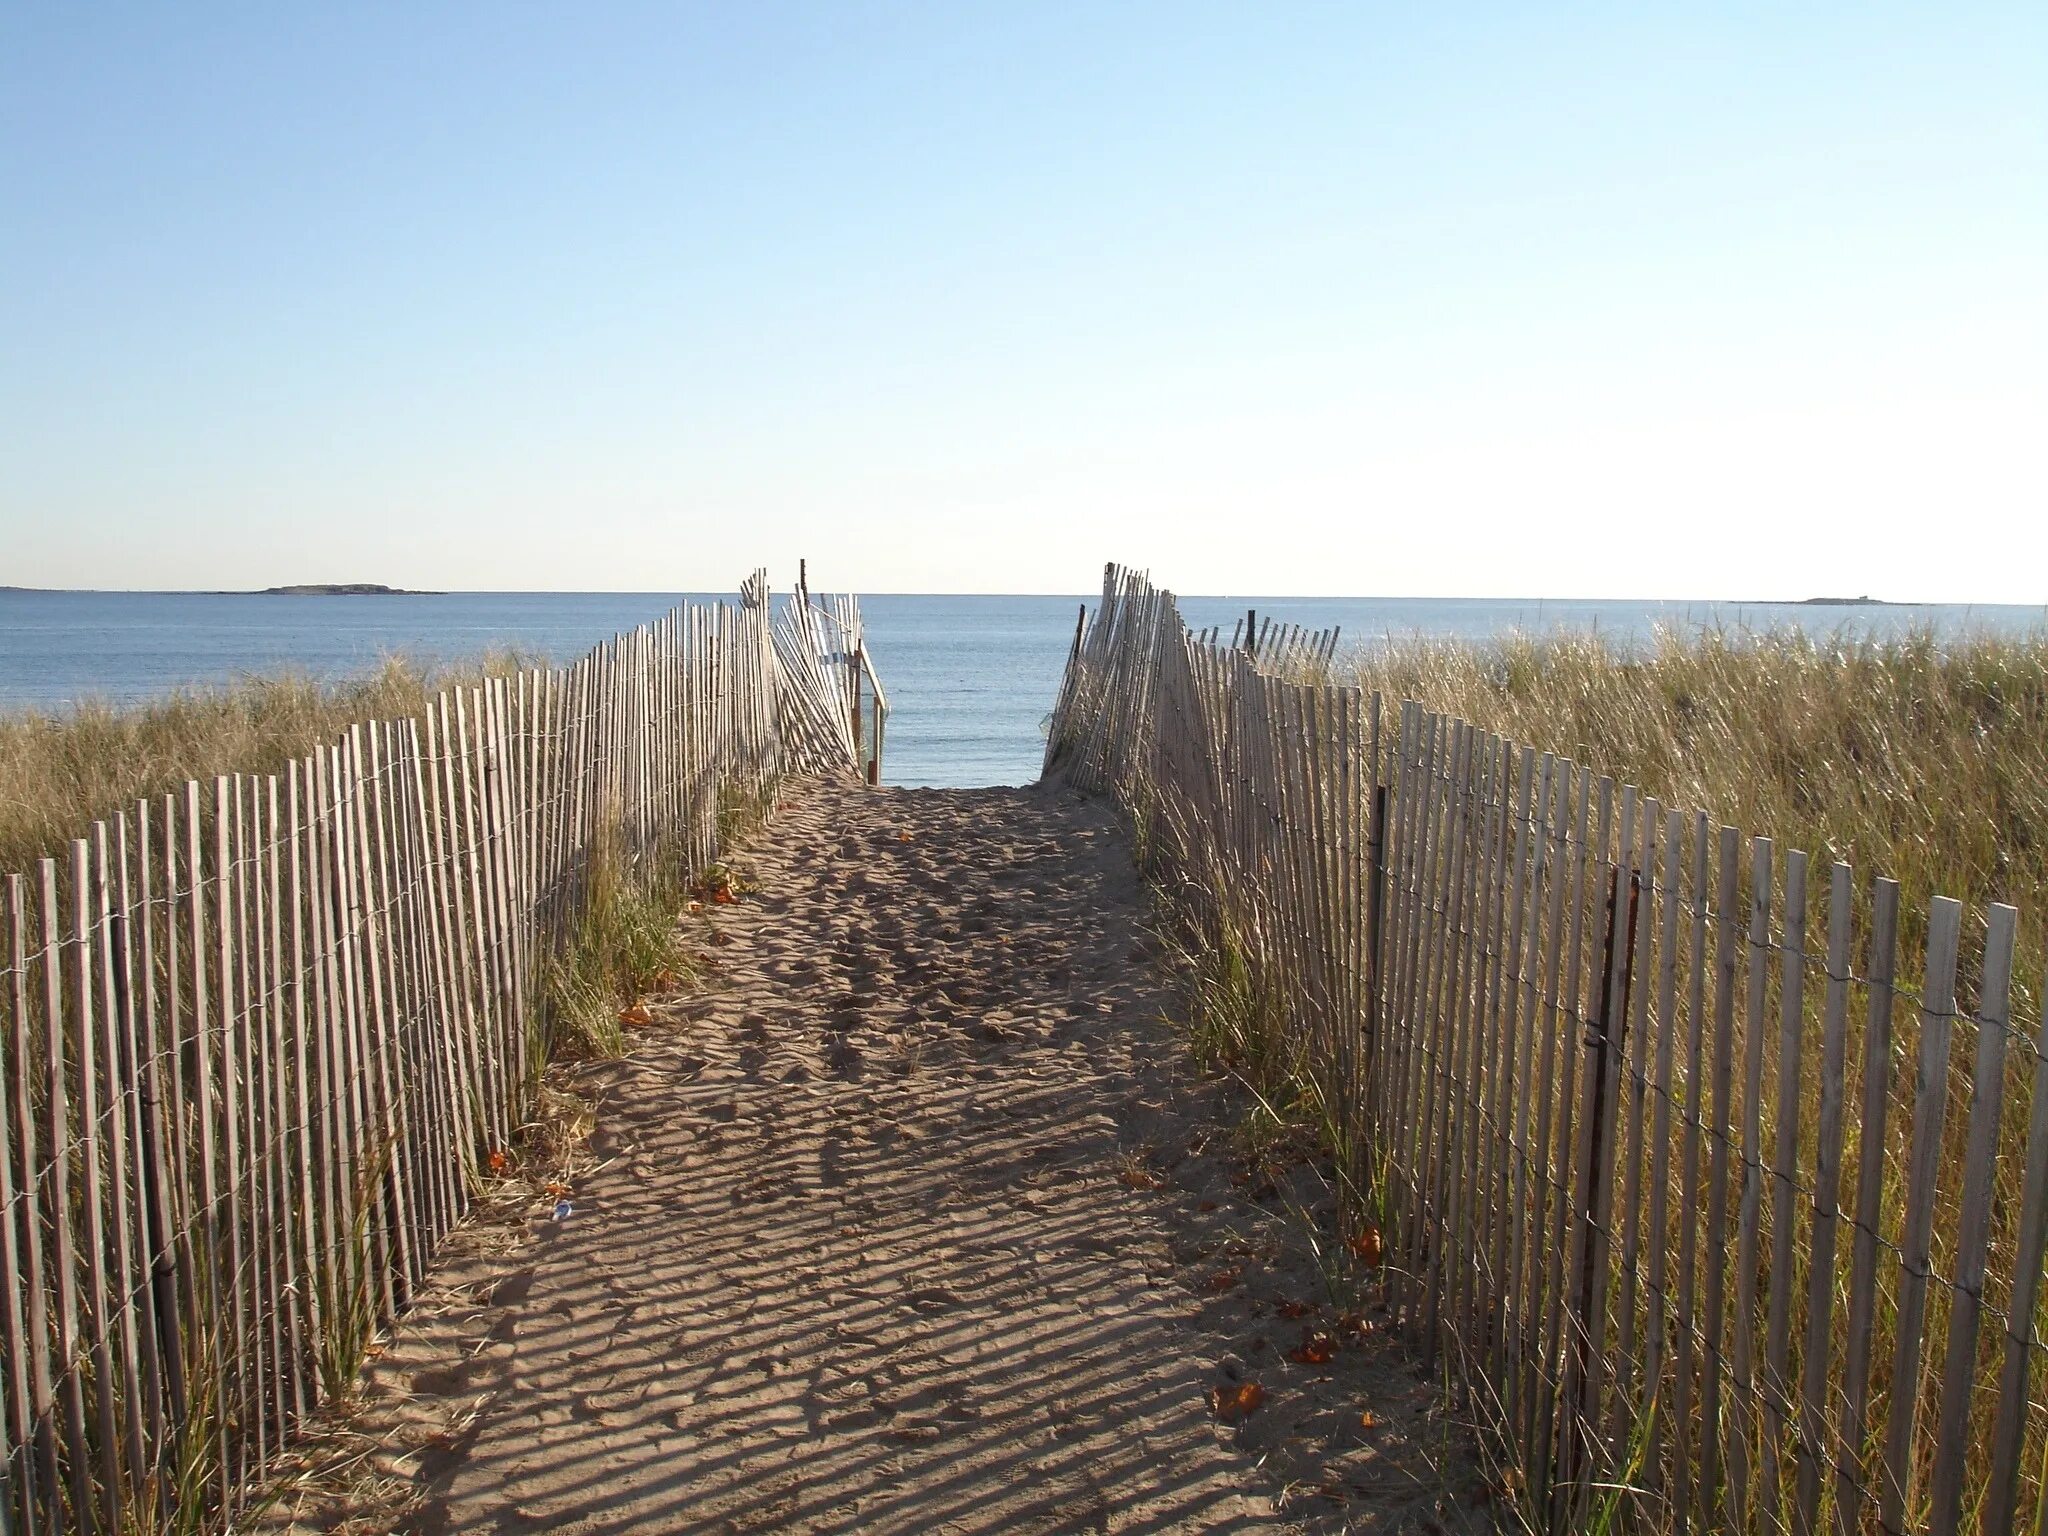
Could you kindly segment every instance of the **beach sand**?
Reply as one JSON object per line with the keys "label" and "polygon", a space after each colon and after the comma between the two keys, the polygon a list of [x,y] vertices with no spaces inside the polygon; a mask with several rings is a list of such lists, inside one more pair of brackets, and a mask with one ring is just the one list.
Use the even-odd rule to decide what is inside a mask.
{"label": "beach sand", "polygon": [[[736,862],[750,889],[684,924],[711,969],[704,987],[660,1004],[626,1057],[568,1074],[595,1111],[585,1161],[560,1221],[540,1201],[489,1240],[460,1234],[397,1334],[367,1367],[360,1403],[309,1443],[306,1474],[267,1515],[268,1528],[577,1533],[1475,1530],[1491,1528],[1472,1454],[1429,1379],[1375,1325],[1345,1332],[1308,1240],[1329,1203],[1311,1160],[1254,1172],[1228,1129],[1242,1105],[1188,1059],[1127,845],[1106,807],[1057,790],[883,791],[808,784]],[[1218,1419],[1214,1395],[1261,1386],[1262,1404],[1232,1424]],[[1314,1326],[1338,1334],[1327,1364],[1288,1360]]]}

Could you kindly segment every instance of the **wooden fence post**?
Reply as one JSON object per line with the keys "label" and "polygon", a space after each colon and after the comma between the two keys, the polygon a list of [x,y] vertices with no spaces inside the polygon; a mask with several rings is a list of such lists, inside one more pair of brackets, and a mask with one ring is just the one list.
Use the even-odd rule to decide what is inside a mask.
{"label": "wooden fence post", "polygon": [[[1368,823],[1368,865],[1365,918],[1365,946],[1369,965],[1364,1058],[1360,1078],[1370,1084],[1380,1060],[1386,1005],[1382,963],[1382,941],[1387,880],[1386,841],[1391,786],[1375,783],[1372,787],[1372,801]],[[1370,1146],[1366,1154],[1365,1187],[1373,1187]]]}
{"label": "wooden fence post", "polygon": [[1633,980],[1641,875],[1619,864],[1613,866],[1606,903],[1604,960],[1598,1013],[1582,1038],[1589,1058],[1581,1087],[1585,1137],[1580,1197],[1580,1240],[1576,1263],[1575,1332],[1568,1422],[1564,1428],[1559,1485],[1565,1490],[1567,1525],[1584,1517],[1582,1502],[1589,1489],[1599,1417],[1599,1358],[1605,1319],[1604,1296],[1612,1214],[1612,1174],[1618,1118],[1610,1099],[1618,1094],[1620,1065],[1626,1046],[1629,996]]}

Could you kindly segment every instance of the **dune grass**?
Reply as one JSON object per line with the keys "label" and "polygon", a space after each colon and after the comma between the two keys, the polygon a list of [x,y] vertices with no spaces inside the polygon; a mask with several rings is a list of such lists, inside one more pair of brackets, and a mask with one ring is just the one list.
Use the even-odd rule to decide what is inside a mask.
{"label": "dune grass", "polygon": [[1353,656],[1346,677],[1393,700],[1410,698],[1542,750],[1568,756],[1662,800],[1810,854],[1900,882],[1903,913],[1924,914],[1931,895],[2014,904],[2031,934],[2021,978],[2030,989],[2040,982],[2042,918],[2048,917],[2048,633],[1939,639],[1926,631],[1893,638],[1706,631],[1666,632],[1636,652],[1597,636],[1513,637],[1485,643],[1416,639]]}
{"label": "dune grass", "polygon": [[220,688],[190,689],[133,708],[91,701],[62,712],[0,712],[0,871],[25,871],[102,820],[146,797],[225,773],[269,774],[340,735],[351,722],[417,716],[442,689],[515,673],[535,663],[516,652],[495,652],[462,664],[442,667],[395,655],[365,676],[325,683],[293,673],[257,676]]}
{"label": "dune grass", "polygon": [[562,953],[550,961],[543,983],[543,995],[550,1011],[549,1037],[536,1057],[571,1058],[610,1057],[622,1054],[627,1044],[623,1013],[647,994],[686,985],[696,979],[678,930],[678,916],[687,898],[688,872],[674,866],[646,870],[637,879],[629,877],[615,835],[602,838],[590,861],[582,911]]}

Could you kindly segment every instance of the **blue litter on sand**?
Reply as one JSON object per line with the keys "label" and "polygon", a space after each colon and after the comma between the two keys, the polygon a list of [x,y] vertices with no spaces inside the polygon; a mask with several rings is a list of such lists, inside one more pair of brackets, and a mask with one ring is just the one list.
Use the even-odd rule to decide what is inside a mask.
{"label": "blue litter on sand", "polygon": [[558,1222],[566,1220],[572,1213],[572,1203],[566,1199],[558,1201],[553,1210],[553,1219]]}

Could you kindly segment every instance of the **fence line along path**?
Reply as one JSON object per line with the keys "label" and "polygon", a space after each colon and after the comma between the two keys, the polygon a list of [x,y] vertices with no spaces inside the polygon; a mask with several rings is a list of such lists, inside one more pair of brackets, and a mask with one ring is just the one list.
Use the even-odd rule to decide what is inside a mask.
{"label": "fence line along path", "polygon": [[1257,650],[1186,632],[1172,595],[1113,565],[1096,612],[1078,633],[1047,742],[1047,771],[1118,797],[1138,828],[1149,866],[1246,1003],[1248,1041],[1311,1105],[1346,1172],[1349,1230],[1368,1251],[1384,1245],[1383,1292],[1420,1350],[1443,1357],[1534,1525],[1569,1532],[1615,1517],[1648,1529],[2038,1532],[2048,1520],[2048,1410],[2040,1399],[2043,1252],[2048,1242],[2048,1037],[2033,988],[2019,1017],[2012,964],[2019,913],[1942,898],[1907,912],[1894,882],[1796,851],[1408,701],[1395,706],[1329,679],[1334,636]]}
{"label": "fence line along path", "polygon": [[350,1382],[371,1333],[402,1310],[490,1158],[508,1146],[549,1046],[552,1019],[540,980],[575,935],[587,893],[607,860],[635,879],[717,860],[735,814],[766,810],[790,773],[877,773],[885,706],[861,637],[857,603],[795,596],[773,617],[764,573],[755,573],[736,604],[686,605],[560,669],[537,669],[444,693],[417,719],[363,722],[274,775],[232,775],[149,798],[96,826],[33,868],[0,879],[0,1346],[0,1528],[39,1532],[220,1528],[248,1483],[310,1410]]}

